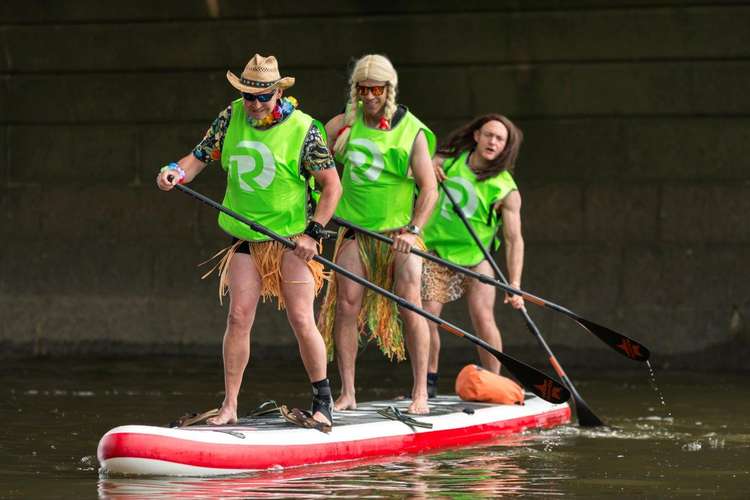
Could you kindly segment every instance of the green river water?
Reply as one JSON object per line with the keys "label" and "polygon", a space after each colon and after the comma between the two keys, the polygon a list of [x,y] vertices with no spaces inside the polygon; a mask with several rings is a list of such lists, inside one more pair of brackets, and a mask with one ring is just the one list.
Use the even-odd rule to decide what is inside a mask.
{"label": "green river water", "polygon": [[[656,381],[666,405],[654,389],[648,369],[597,373],[570,373],[579,391],[596,413],[614,427],[606,430],[583,430],[574,424],[497,439],[484,445],[414,456],[402,456],[372,461],[261,472],[237,477],[176,479],[168,478],[109,478],[100,476],[96,453],[99,437],[115,426],[134,423],[163,424],[190,410],[205,410],[221,400],[221,367],[219,359],[188,356],[103,360],[85,358],[5,361],[1,367],[0,498],[329,498],[499,498],[601,497],[615,494],[624,498],[747,498],[750,485],[750,406],[747,376],[656,372]],[[246,412],[267,399],[303,406],[308,404],[308,386],[299,362],[252,361],[243,390],[240,410]],[[409,364],[363,363],[358,368],[359,400],[390,398],[409,389]],[[440,390],[447,393],[460,366],[444,366]]]}

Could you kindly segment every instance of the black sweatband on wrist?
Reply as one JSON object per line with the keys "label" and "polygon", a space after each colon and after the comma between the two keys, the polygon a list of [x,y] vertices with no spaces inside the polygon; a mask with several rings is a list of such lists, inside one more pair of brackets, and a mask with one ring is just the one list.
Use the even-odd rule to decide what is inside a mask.
{"label": "black sweatband on wrist", "polygon": [[316,221],[312,220],[308,223],[304,233],[312,238],[317,241],[322,239],[326,237],[326,232],[323,225]]}

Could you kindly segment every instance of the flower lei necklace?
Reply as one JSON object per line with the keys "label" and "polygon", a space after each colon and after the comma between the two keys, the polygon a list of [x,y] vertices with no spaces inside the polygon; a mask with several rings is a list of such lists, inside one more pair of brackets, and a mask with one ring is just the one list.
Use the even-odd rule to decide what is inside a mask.
{"label": "flower lei necklace", "polygon": [[260,119],[248,118],[248,123],[255,128],[266,128],[282,120],[291,114],[298,106],[298,101],[292,95],[287,97],[283,97],[277,101],[277,103],[272,112]]}

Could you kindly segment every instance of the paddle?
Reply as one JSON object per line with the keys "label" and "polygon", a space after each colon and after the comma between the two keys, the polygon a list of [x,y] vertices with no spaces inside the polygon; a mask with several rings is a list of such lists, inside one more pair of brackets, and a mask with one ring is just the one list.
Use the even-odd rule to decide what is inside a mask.
{"label": "paddle", "polygon": [[[394,301],[404,308],[412,311],[436,323],[444,330],[459,337],[463,337],[493,354],[523,386],[540,397],[552,403],[559,404],[569,400],[570,392],[561,384],[540,371],[497,350],[481,339],[472,335],[460,328],[420,308],[387,290],[382,288],[326,259],[322,256],[316,255],[313,259],[348,278]],[[247,225],[253,230],[263,234],[281,243],[289,248],[294,248],[296,243],[256,223],[199,193],[183,185],[176,184],[175,188],[230,216]]]}
{"label": "paddle", "polygon": [[[577,391],[573,383],[568,377],[536,325],[532,320],[524,306],[519,311],[522,315],[528,329],[535,337],[542,348],[546,351],[549,361],[562,381],[570,391],[574,399],[578,416],[579,425],[586,427],[592,427],[605,426],[604,422],[595,415]],[[450,201],[455,212],[459,217],[470,234],[474,243],[478,246],[496,274],[504,284],[508,284],[507,280],[488,249],[483,245],[471,223],[468,219],[450,191],[442,181],[438,183]]]}
{"label": "paddle", "polygon": [[[620,354],[636,361],[647,361],[650,354],[649,350],[642,344],[624,335],[580,316],[566,308],[519,289],[514,288],[500,281],[485,275],[457,265],[427,252],[412,248],[411,253],[440,264],[453,270],[470,276],[484,283],[495,286],[513,294],[522,296],[524,299],[541,307],[548,308],[561,313],[571,318],[588,331],[604,342]],[[393,240],[381,234],[372,231],[334,216],[332,220],[338,224],[368,235],[381,241],[392,244]]]}

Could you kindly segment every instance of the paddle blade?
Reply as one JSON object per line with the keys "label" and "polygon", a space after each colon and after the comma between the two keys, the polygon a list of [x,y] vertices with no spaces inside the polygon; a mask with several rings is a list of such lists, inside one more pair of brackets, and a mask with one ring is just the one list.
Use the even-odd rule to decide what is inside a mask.
{"label": "paddle blade", "polygon": [[584,427],[606,427],[607,425],[600,419],[596,416],[572,385],[572,382],[567,377],[563,377],[563,380],[566,384],[570,388],[575,405],[579,426]]}
{"label": "paddle blade", "polygon": [[579,425],[582,427],[606,427],[606,424],[596,416],[584,402],[578,398],[574,398]]}
{"label": "paddle blade", "polygon": [[559,383],[549,377],[545,377],[543,380],[539,380],[539,384],[532,384],[530,389],[533,393],[549,402],[556,404],[562,404],[569,400],[570,394],[568,390]]}
{"label": "paddle blade", "polygon": [[574,401],[580,427],[593,427],[606,426],[602,420],[598,418],[579,394],[576,389],[572,381],[566,375],[561,366],[544,341],[540,340],[544,347],[550,352],[550,356],[549,360],[561,380],[569,390]]}
{"label": "paddle blade", "polygon": [[565,386],[536,369],[498,351],[493,352],[503,365],[524,387],[543,399],[554,404],[560,404],[566,402],[570,397],[570,393]]}
{"label": "paddle blade", "polygon": [[583,318],[576,316],[574,318],[578,323],[600,339],[618,353],[630,359],[641,362],[647,361],[650,356],[650,351],[642,344],[628,337],[603,326]]}

